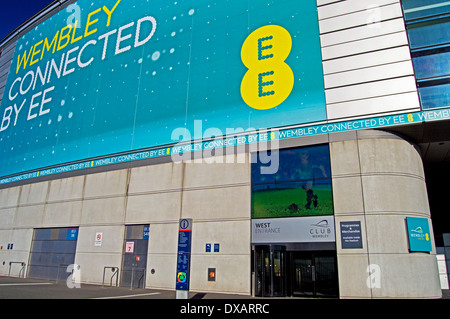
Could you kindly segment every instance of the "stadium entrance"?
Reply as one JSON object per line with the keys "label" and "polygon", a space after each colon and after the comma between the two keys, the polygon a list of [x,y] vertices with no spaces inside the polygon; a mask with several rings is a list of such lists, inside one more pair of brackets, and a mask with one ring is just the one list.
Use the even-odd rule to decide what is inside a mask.
{"label": "stadium entrance", "polygon": [[335,251],[303,251],[287,250],[287,247],[282,245],[260,245],[254,246],[255,296],[264,297],[296,296],[311,297],[338,297],[338,283],[336,253]]}

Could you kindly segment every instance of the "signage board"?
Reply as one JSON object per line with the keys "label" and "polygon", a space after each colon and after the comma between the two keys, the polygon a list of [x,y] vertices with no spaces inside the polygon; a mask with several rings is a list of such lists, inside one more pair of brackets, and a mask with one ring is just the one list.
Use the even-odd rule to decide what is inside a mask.
{"label": "signage board", "polygon": [[191,248],[192,226],[192,219],[180,219],[179,226],[178,241],[177,264],[176,290],[188,291],[190,282],[190,268]]}
{"label": "signage board", "polygon": [[94,245],[100,247],[98,246],[102,246],[103,238],[103,234],[101,232],[97,232],[95,236],[95,240]]}
{"label": "signage board", "polygon": [[411,252],[431,252],[432,250],[431,235],[429,227],[428,218],[408,217],[406,219],[410,249]]}
{"label": "signage board", "polygon": [[125,251],[125,253],[134,253],[134,242],[126,242]]}
{"label": "signage board", "polygon": [[148,240],[149,238],[149,230],[150,226],[148,225],[147,225],[143,227],[143,238],[144,240]]}
{"label": "signage board", "polygon": [[228,128],[248,130],[317,122],[326,120],[325,97],[316,0],[260,1],[256,0],[198,1],[185,1],[79,0],[67,8],[61,10],[23,35],[17,42],[9,71],[0,109],[0,177],[62,164],[176,143],[180,141],[211,137],[195,130],[195,121],[201,120],[205,130],[212,129],[226,133]]}
{"label": "signage board", "polygon": [[78,238],[78,228],[69,228],[68,230],[67,228],[66,240],[77,240]]}
{"label": "signage board", "polygon": [[316,216],[312,217],[273,218],[269,219],[252,219],[252,244],[277,243],[302,243],[325,242],[335,242],[334,216]]}
{"label": "signage board", "polygon": [[341,249],[352,249],[363,248],[361,230],[361,221],[350,221],[348,222],[340,222],[341,244]]}

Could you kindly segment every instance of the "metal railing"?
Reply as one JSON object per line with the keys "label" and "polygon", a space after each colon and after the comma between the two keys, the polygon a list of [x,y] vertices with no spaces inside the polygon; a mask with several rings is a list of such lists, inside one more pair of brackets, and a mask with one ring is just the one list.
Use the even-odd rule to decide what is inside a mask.
{"label": "metal railing", "polygon": [[22,272],[22,278],[25,278],[25,271],[26,263],[24,262],[9,262],[9,268],[8,275],[10,278],[11,274],[11,266],[14,264],[20,264],[22,267],[19,271],[18,277],[20,278]]}
{"label": "metal railing", "polygon": [[133,290],[134,276],[135,271],[140,272],[142,272],[142,276],[138,279],[137,287],[138,289],[141,285],[142,282],[142,285],[143,289],[145,285],[146,269],[147,268],[142,268],[132,267],[131,274],[131,279],[130,290]]}
{"label": "metal railing", "polygon": [[106,269],[111,269],[112,274],[110,278],[110,287],[112,286],[112,282],[115,275],[116,279],[116,288],[118,285],[118,279],[119,267],[104,266],[103,274],[102,287],[104,287],[105,277],[106,273]]}

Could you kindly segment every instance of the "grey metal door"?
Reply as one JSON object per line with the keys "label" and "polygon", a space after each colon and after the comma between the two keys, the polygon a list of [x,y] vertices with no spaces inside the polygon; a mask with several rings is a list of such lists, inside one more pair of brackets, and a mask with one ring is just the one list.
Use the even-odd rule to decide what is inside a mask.
{"label": "grey metal door", "polygon": [[147,263],[149,225],[127,225],[126,228],[123,250],[123,254],[121,272],[121,286],[135,288],[145,288],[146,269]]}
{"label": "grey metal door", "polygon": [[65,281],[70,274],[67,271],[69,265],[74,264],[76,249],[78,234],[78,227],[70,228],[55,228],[35,229],[33,237],[28,269],[28,278]]}

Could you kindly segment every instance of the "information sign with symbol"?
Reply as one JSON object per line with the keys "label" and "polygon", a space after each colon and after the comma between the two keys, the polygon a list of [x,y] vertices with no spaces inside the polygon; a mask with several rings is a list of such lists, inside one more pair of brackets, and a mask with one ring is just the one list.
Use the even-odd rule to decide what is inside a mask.
{"label": "information sign with symbol", "polygon": [[97,232],[95,236],[95,246],[101,246],[102,244],[103,237],[102,234],[103,233]]}
{"label": "information sign with symbol", "polygon": [[126,247],[125,252],[128,253],[133,253],[134,251],[134,242],[126,242]]}
{"label": "information sign with symbol", "polygon": [[190,265],[191,247],[192,225],[192,219],[181,219],[179,223],[178,251],[177,265],[176,282],[176,290],[189,290]]}

